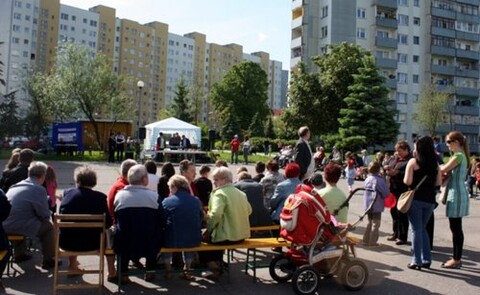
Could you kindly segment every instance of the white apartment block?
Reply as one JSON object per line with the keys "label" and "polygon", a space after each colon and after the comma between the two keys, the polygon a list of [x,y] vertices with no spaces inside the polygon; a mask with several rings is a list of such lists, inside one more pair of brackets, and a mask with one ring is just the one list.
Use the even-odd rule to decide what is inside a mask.
{"label": "white apartment block", "polygon": [[81,44],[87,47],[92,53],[93,56],[97,50],[98,31],[99,19],[99,14],[94,12],[89,11],[66,5],[61,5],[60,8],[59,33],[58,40],[59,44],[64,42]]}
{"label": "white apartment block", "polygon": [[178,84],[182,79],[189,88],[194,84],[194,53],[195,41],[191,38],[171,33],[169,33],[168,40],[167,65],[165,106],[168,107],[173,101],[175,97],[175,92]]}
{"label": "white apartment block", "polygon": [[316,70],[309,57],[325,54],[328,44],[347,42],[357,44],[370,51],[376,58],[376,64],[380,69],[380,73],[387,78],[386,84],[390,91],[390,99],[395,100],[398,113],[396,120],[401,124],[399,139],[406,139],[411,142],[414,136],[424,132],[413,120],[416,103],[424,85],[431,83],[440,90],[453,91],[452,101],[447,110],[453,119],[449,124],[444,124],[438,128],[438,134],[445,134],[452,130],[459,130],[466,136],[474,152],[479,152],[479,93],[478,88],[479,70],[478,66],[480,41],[479,29],[480,21],[479,12],[480,0],[459,0],[455,1],[437,0],[366,0],[362,1],[346,0],[292,0],[292,9],[291,66],[293,71],[298,61],[304,61],[312,71]]}
{"label": "white apartment block", "polygon": [[[16,92],[16,97],[26,97],[23,85],[23,78],[27,74],[32,62],[35,58],[37,43],[37,35],[39,4],[39,0],[24,0],[22,1],[0,1],[0,42],[4,42],[0,47],[1,58],[4,64],[3,69],[3,78],[6,82],[6,86],[0,85],[0,94],[7,94],[12,92]],[[21,112],[28,106],[25,100],[17,100]]]}

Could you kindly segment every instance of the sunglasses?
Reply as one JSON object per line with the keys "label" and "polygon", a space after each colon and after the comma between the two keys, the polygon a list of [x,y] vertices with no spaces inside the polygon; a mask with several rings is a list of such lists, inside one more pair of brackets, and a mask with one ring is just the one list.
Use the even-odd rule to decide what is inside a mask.
{"label": "sunglasses", "polygon": [[454,140],[446,140],[447,145],[448,144],[450,144],[456,141]]}

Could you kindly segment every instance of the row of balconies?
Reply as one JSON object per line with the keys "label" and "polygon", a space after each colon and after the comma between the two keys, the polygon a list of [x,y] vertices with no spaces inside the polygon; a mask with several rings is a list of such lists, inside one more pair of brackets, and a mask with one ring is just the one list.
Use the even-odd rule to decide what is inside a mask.
{"label": "row of balconies", "polygon": [[431,15],[434,16],[445,18],[458,20],[476,24],[480,23],[480,17],[477,15],[466,14],[461,12],[456,11],[437,7],[432,7],[431,11]]}
{"label": "row of balconies", "polygon": [[441,55],[469,59],[477,61],[479,60],[480,56],[478,51],[469,50],[461,49],[456,49],[452,47],[447,47],[435,45],[431,45],[431,53],[437,55]]}
{"label": "row of balconies", "polygon": [[480,73],[478,69],[463,69],[459,67],[452,66],[432,65],[431,67],[431,71],[433,74],[437,74],[454,76],[458,76],[470,78],[478,78],[480,77]]}
{"label": "row of balconies", "polygon": [[451,29],[438,27],[433,27],[432,25],[432,35],[442,36],[452,38],[461,39],[471,41],[479,42],[480,40],[480,36],[478,33],[470,32],[459,31]]}

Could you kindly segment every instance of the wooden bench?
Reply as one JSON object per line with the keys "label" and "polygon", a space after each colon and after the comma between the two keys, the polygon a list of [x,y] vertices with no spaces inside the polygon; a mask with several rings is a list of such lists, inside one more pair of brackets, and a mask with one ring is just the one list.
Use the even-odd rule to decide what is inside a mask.
{"label": "wooden bench", "polygon": [[[13,274],[14,276],[17,271],[14,267],[14,258],[15,254],[13,249],[15,248],[12,245],[11,250],[12,248],[11,255],[7,264],[7,275],[10,275],[10,267],[13,271]],[[9,235],[8,236],[8,240],[11,244],[21,242],[27,240],[27,237],[23,235],[11,234]]]}

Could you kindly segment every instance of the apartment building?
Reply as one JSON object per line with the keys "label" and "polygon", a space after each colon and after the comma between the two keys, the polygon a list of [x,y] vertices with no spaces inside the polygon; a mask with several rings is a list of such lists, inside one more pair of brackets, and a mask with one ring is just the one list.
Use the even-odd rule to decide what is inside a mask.
{"label": "apartment building", "polygon": [[399,138],[411,141],[414,136],[423,132],[413,119],[414,110],[423,86],[430,83],[442,91],[447,91],[452,94],[447,111],[450,115],[438,129],[439,134],[444,134],[453,129],[463,132],[467,137],[473,151],[479,152],[479,94],[478,87],[479,71],[478,67],[480,42],[479,33],[479,0],[459,0],[455,1],[437,0],[367,0],[363,1],[345,0],[292,0],[291,70],[296,70],[296,64],[303,60],[312,71],[316,70],[309,57],[325,54],[328,45],[343,42],[355,43],[372,52],[382,75],[387,79],[386,84],[390,91],[390,99],[395,100],[398,113],[397,120],[401,125]]}
{"label": "apartment building", "polygon": [[[243,61],[243,46],[238,44],[229,44],[223,45],[207,42],[205,34],[194,32],[183,35],[179,35],[169,32],[168,24],[155,21],[143,24],[134,20],[117,18],[115,8],[99,5],[86,10],[61,4],[59,0],[0,0],[0,42],[5,42],[0,46],[1,58],[5,65],[3,76],[6,81],[6,86],[0,86],[0,94],[17,91],[17,97],[22,110],[28,108],[27,95],[23,90],[23,81],[28,70],[33,67],[42,71],[50,71],[55,63],[57,46],[65,42],[70,42],[84,45],[90,49],[93,57],[98,51],[103,53],[112,61],[112,70],[127,77],[126,93],[131,99],[136,111],[131,113],[131,119],[138,127],[157,120],[161,109],[169,106],[173,99],[176,84],[183,78],[189,86],[196,86],[202,98],[199,120],[209,124],[214,118],[211,108],[208,103],[207,95],[212,86],[221,80],[231,67]],[[271,60],[267,52],[257,52],[251,54],[268,75],[271,84],[269,90],[269,103],[272,108],[280,108],[282,104],[282,83],[287,83],[282,77],[281,62]],[[108,118],[109,114],[99,110],[99,115]],[[139,81],[143,81],[143,87],[136,86]]]}

